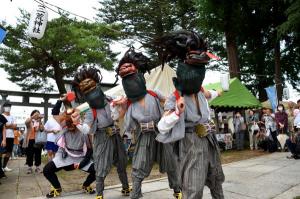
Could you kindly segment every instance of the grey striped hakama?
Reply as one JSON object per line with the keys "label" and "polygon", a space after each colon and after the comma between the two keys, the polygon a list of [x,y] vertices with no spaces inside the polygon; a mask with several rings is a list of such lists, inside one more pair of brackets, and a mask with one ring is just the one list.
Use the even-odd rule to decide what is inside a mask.
{"label": "grey striped hakama", "polygon": [[224,181],[224,176],[221,165],[219,154],[217,147],[217,143],[214,141],[215,139],[211,133],[205,137],[201,138],[200,139],[196,133],[186,133],[185,138],[179,141],[179,147],[180,169],[180,175],[182,182],[182,191],[184,199],[201,199],[203,195],[204,184],[210,188],[211,194],[214,199],[220,199],[224,198],[222,184]]}
{"label": "grey striped hakama", "polygon": [[[137,141],[134,153],[133,160],[133,173],[134,177],[143,179],[149,176],[154,162],[157,162],[159,166],[159,171],[162,173],[172,173],[177,172],[177,166],[176,168],[178,157],[175,155],[172,144],[164,144],[160,143],[155,140],[156,132],[147,132],[142,134]],[[171,182],[170,188],[174,189],[178,189],[180,187],[176,179],[171,178]]]}
{"label": "grey striped hakama", "polygon": [[[108,136],[105,132],[97,132],[94,137],[93,150],[94,148],[94,156],[93,156],[95,164],[96,176],[103,177],[105,178],[108,174],[110,170],[113,165],[117,167],[118,174],[122,176],[121,173],[126,175],[127,157],[126,152],[124,149],[123,143],[121,138],[119,134],[116,134],[112,136]],[[125,180],[121,179],[122,185]],[[126,184],[128,185],[127,178],[126,176]]]}
{"label": "grey striped hakama", "polygon": [[[212,132],[208,131],[208,135],[204,137],[199,137],[194,130],[194,127],[198,124],[205,124],[209,122],[209,110],[208,103],[203,93],[199,92],[198,94],[199,112],[196,104],[195,104],[190,96],[184,96],[185,104],[185,112],[181,114],[179,120],[169,133],[162,135],[161,133],[156,139],[164,143],[176,142],[177,149],[179,157],[179,172],[182,188],[183,199],[202,199],[204,186],[206,185],[210,188],[211,194],[214,199],[224,199],[222,184],[225,179],[222,168],[220,158],[220,154],[217,142]],[[176,102],[176,97],[172,94],[165,103],[165,110],[175,110]],[[176,138],[182,138],[179,140]]]}
{"label": "grey striped hakama", "polygon": [[113,126],[114,122],[111,118],[111,112],[108,103],[105,108],[101,109],[97,109],[97,118],[94,118],[93,114],[91,110],[86,113],[85,122],[89,124],[94,124],[93,127],[94,138],[93,145],[93,157],[95,165],[96,179],[96,190],[98,195],[103,195],[104,185],[104,180],[110,171],[113,165],[117,167],[117,171],[123,188],[125,189],[129,188],[128,179],[126,171],[127,163],[127,157],[124,145],[121,138],[120,134],[118,133],[111,136],[107,135],[105,131],[106,128]]}
{"label": "grey striped hakama", "polygon": [[[78,129],[74,132],[70,132],[66,130],[64,130],[62,134],[58,137],[56,141],[57,141],[63,137],[65,139],[65,143],[66,147],[70,150],[71,149],[75,150],[74,154],[75,153],[79,151],[83,151],[84,145],[85,144],[91,147],[88,136],[84,134],[82,134]],[[66,155],[66,157],[64,157],[63,152],[64,154],[64,149],[60,147],[55,155],[55,156],[52,161],[53,161],[57,169],[58,168],[59,168],[67,166],[72,165],[75,163],[79,163],[84,159],[85,155],[83,155],[80,157],[74,157],[70,154]],[[87,171],[93,163],[91,160],[80,170]]]}
{"label": "grey striped hakama", "polygon": [[177,160],[178,158],[173,151],[173,147],[169,144],[163,144],[156,141],[157,131],[142,132],[139,124],[141,123],[158,122],[161,116],[163,111],[159,101],[156,97],[151,96],[150,94],[146,94],[145,99],[145,107],[141,107],[138,102],[131,104],[126,114],[125,121],[125,130],[130,131],[131,129],[135,129],[137,142],[136,143],[135,150],[133,156],[132,168],[133,188],[131,196],[134,199],[142,197],[141,188],[141,184],[144,178],[149,176],[153,166],[154,162],[156,162],[159,164],[159,168],[161,173],[167,172],[168,175],[170,188],[174,189],[174,191],[180,191],[181,187],[179,182],[177,170]]}

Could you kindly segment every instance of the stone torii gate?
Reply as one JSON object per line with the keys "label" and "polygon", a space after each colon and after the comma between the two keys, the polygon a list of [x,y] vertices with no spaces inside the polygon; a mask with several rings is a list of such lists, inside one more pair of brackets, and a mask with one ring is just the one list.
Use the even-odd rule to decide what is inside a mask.
{"label": "stone torii gate", "polygon": [[[54,104],[49,103],[50,98],[51,99],[58,99],[61,95],[58,93],[54,94],[40,93],[26,92],[18,91],[14,91],[0,90],[0,96],[1,94],[2,98],[0,101],[0,105],[4,104],[7,100],[8,95],[9,96],[15,96],[22,97],[22,102],[20,102],[8,101],[14,106],[20,106],[39,107],[43,107],[44,109],[44,121],[46,122],[48,119],[48,109],[54,107]],[[110,83],[100,83],[101,87],[103,91],[105,91],[117,85]],[[38,98],[42,98],[43,99],[43,103],[30,103],[30,97]],[[64,80],[65,86],[67,91],[70,91],[72,82],[71,80]]]}
{"label": "stone torii gate", "polygon": [[[38,93],[28,92],[16,91],[12,91],[0,90],[0,94],[2,97],[1,101],[0,99],[0,104],[3,105],[7,100],[8,102],[7,97],[10,96],[15,96],[22,97],[22,102],[20,102],[8,101],[14,106],[20,106],[39,107],[43,107],[44,109],[44,113],[45,123],[48,119],[48,109],[53,107],[55,105],[50,103],[49,104],[49,99],[58,99],[60,96],[60,94],[54,94]],[[44,99],[42,103],[30,103],[30,97],[40,98]]]}

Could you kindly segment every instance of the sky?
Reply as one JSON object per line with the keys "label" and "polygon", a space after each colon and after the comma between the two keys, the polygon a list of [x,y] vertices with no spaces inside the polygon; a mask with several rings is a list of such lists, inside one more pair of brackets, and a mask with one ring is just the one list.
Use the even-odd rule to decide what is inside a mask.
{"label": "sky", "polygon": [[[33,0],[1,0],[0,9],[0,21],[6,21],[8,24],[15,25],[20,14],[19,8],[24,9],[30,13],[36,8],[38,4]],[[86,18],[93,20],[96,15],[96,11],[94,8],[99,6],[98,0],[47,0],[46,2],[53,4],[71,12],[75,13]],[[0,69],[0,90],[10,90],[21,91],[20,87],[7,79],[8,75],[3,69]],[[220,72],[214,71],[208,71],[204,80],[204,84],[212,83],[220,81]],[[114,72],[102,71],[104,77],[103,82],[107,83],[111,83],[115,81]],[[11,110],[16,114],[28,115],[31,112],[32,108],[24,108],[16,107]],[[119,44],[111,44],[111,48],[117,52],[120,52],[119,58],[123,55],[127,48]],[[48,16],[49,20],[54,18],[59,17],[59,15],[48,9]],[[291,96],[295,102],[297,98],[296,93],[291,90]]]}
{"label": "sky", "polygon": [[[0,9],[0,21],[6,21],[8,24],[15,25],[17,21],[17,17],[19,17],[20,13],[19,9],[23,9],[31,13],[32,11],[36,9],[38,4],[33,0],[1,0]],[[93,8],[98,6],[98,0],[50,0],[46,2],[56,5],[69,11],[83,16],[92,20],[95,16],[96,12]],[[0,69],[0,90],[11,90],[20,91],[22,90],[19,86],[12,82],[7,79],[8,75],[3,69]],[[23,120],[24,116],[28,116],[34,108],[26,107],[12,107],[12,114],[16,116],[22,116]],[[49,10],[48,11],[48,16],[49,20],[54,18],[59,17],[59,15]],[[103,74],[105,77],[103,81],[110,82],[111,78],[108,72],[104,71]],[[9,97],[8,99],[19,100],[14,97]],[[35,102],[41,101],[38,99],[31,101]],[[42,112],[43,112],[43,109],[37,108]]]}

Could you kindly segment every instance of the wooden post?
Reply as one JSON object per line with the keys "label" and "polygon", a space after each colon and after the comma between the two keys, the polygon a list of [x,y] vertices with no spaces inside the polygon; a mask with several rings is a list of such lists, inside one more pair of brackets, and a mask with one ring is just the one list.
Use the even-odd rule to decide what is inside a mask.
{"label": "wooden post", "polygon": [[44,123],[46,123],[48,119],[48,114],[49,102],[48,104],[49,98],[47,97],[42,98],[44,99]]}
{"label": "wooden post", "polygon": [[29,104],[30,103],[29,96],[23,96],[23,103],[25,103]]}

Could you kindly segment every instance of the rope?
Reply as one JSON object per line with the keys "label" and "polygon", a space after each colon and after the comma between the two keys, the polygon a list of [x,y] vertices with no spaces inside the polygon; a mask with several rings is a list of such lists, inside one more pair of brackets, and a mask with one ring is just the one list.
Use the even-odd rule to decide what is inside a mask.
{"label": "rope", "polygon": [[[53,12],[63,17],[66,17],[67,19],[67,16],[61,14],[61,12],[57,11],[50,7],[48,7],[50,6],[54,7],[59,10],[74,16],[76,16],[83,19],[87,21],[94,22],[94,21],[86,17],[84,17],[75,13],[69,11],[65,9],[47,2],[46,1],[38,0],[34,0],[35,2],[44,6]],[[121,34],[128,34],[128,33],[117,30],[106,26],[102,26],[105,28],[111,31]],[[119,41],[115,40],[114,42],[118,43],[126,47],[130,48],[132,45],[125,44]],[[147,54],[147,52],[139,49],[137,49],[135,50]],[[129,39],[139,43],[141,42],[135,39]],[[74,21],[76,21],[75,19],[69,18],[70,19]],[[48,6],[46,5],[50,5]]]}

